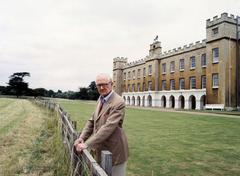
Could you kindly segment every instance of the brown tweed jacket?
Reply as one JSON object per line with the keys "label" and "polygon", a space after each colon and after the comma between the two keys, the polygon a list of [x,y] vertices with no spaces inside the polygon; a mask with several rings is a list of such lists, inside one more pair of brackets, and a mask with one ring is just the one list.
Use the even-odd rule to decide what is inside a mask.
{"label": "brown tweed jacket", "polygon": [[107,150],[112,153],[112,157],[113,165],[121,164],[127,160],[129,153],[128,144],[126,136],[122,127],[123,122],[125,113],[125,107],[124,100],[116,93],[114,91],[99,114],[100,103],[100,99],[98,100],[96,109],[91,118],[89,119],[84,128],[81,135],[87,145],[91,149],[96,152],[96,159],[98,163],[100,163],[101,157],[101,150]]}

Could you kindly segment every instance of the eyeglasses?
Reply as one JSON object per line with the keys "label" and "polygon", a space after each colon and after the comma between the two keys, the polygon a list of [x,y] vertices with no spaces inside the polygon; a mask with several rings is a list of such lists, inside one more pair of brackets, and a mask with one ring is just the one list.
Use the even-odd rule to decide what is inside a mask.
{"label": "eyeglasses", "polygon": [[108,83],[96,84],[97,88],[105,87],[109,85],[111,82]]}

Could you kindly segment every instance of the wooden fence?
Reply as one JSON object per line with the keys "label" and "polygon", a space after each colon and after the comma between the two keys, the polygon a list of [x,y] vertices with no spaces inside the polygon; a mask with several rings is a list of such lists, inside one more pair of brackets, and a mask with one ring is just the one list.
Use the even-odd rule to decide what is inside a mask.
{"label": "wooden fence", "polygon": [[[111,176],[112,170],[112,154],[108,151],[102,151],[101,156],[101,166],[96,162],[88,150],[86,149],[80,154],[76,152],[74,146],[74,142],[77,138],[78,134],[76,131],[77,122],[71,120],[69,116],[60,106],[49,99],[36,99],[35,101],[37,104],[47,108],[52,111],[56,111],[59,114],[60,118],[61,131],[62,141],[65,147],[66,152],[68,155],[70,160],[71,166],[70,164],[71,170],[71,176],[81,176],[85,175],[98,176]],[[86,174],[86,170],[88,170],[87,172]]]}

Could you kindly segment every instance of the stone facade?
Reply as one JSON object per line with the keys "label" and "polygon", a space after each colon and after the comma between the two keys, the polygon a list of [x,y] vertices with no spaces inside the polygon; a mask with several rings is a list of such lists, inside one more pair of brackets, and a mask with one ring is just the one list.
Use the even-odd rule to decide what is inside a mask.
{"label": "stone facade", "polygon": [[183,109],[203,109],[206,104],[223,104],[227,109],[235,108],[240,106],[239,93],[240,95],[240,74],[239,70],[240,66],[239,50],[240,18],[232,15],[228,16],[225,12],[219,17],[215,16],[212,20],[208,19],[206,22],[206,39],[187,45],[170,50],[163,53],[160,41],[156,40],[150,45],[149,54],[144,58],[140,60],[128,63],[127,58],[113,58],[113,74],[114,90],[124,98],[127,105],[140,106],[149,106],[170,108]]}

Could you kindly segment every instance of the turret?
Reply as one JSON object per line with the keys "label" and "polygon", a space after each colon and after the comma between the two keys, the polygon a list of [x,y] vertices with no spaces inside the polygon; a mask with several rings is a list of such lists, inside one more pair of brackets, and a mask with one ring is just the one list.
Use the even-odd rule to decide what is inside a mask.
{"label": "turret", "polygon": [[122,57],[118,57],[113,59],[113,87],[114,91],[120,95],[122,94],[123,88],[122,89],[123,83],[123,68],[125,64],[126,66],[127,62],[127,58]]}

